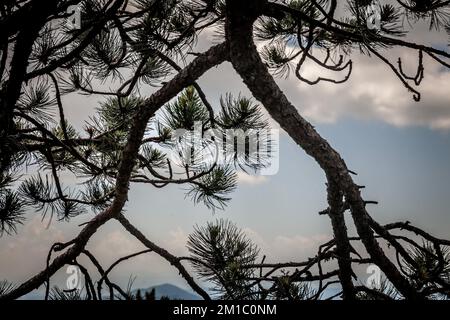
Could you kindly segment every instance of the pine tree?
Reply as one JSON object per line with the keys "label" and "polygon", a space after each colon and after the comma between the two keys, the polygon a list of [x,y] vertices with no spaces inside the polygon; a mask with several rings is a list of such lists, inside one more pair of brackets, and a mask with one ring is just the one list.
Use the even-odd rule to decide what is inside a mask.
{"label": "pine tree", "polygon": [[150,292],[146,292],[145,297],[146,301],[155,301],[156,299],[156,293],[155,288],[151,288],[153,289]]}
{"label": "pine tree", "polygon": [[[439,239],[408,223],[395,223],[382,226],[371,217],[367,206],[374,202],[365,200],[341,156],[299,112],[279,88],[274,78],[292,76],[309,85],[325,82],[340,84],[350,79],[353,68],[352,53],[356,51],[382,61],[417,102],[421,97],[419,86],[424,79],[425,56],[444,68],[450,67],[450,53],[443,49],[408,41],[408,23],[427,22],[431,33],[444,29],[450,33],[450,4],[445,0],[380,2],[371,0],[245,0],[49,0],[44,7],[40,0],[2,1],[0,10],[0,236],[9,236],[20,232],[29,212],[38,212],[51,223],[55,219],[70,222],[72,218],[88,212],[97,213],[73,240],[51,246],[46,270],[19,286],[0,282],[0,296],[6,299],[18,298],[43,284],[47,285],[46,299],[50,297],[50,278],[66,264],[76,263],[84,273],[86,297],[102,300],[102,284],[108,288],[110,298],[131,299],[130,294],[109,280],[108,275],[122,261],[151,252],[157,253],[175,267],[193,289],[206,300],[211,298],[187,270],[182,259],[155,244],[127,220],[125,209],[131,184],[145,184],[158,189],[174,184],[188,187],[187,196],[213,210],[224,209],[236,187],[236,170],[260,170],[268,159],[247,150],[242,154],[232,147],[224,163],[202,162],[205,153],[213,154],[221,139],[199,139],[177,135],[178,129],[194,130],[199,123],[202,136],[210,130],[223,135],[230,128],[248,132],[270,129],[263,108],[323,170],[327,178],[328,208],[320,213],[330,217],[334,238],[319,248],[317,256],[305,262],[270,264],[257,262],[259,251],[234,224],[221,221],[198,227],[190,239],[191,260],[199,278],[209,279],[222,298],[275,299],[318,299],[327,286],[338,281],[344,299],[377,297],[392,298],[384,289],[372,289],[354,282],[356,264],[377,264],[400,297],[407,299],[427,299],[450,294],[448,240]],[[103,268],[86,247],[88,240],[106,223],[115,219],[148,249],[120,259],[109,268]],[[248,88],[253,97],[233,96],[224,92],[219,106],[213,105],[197,81],[203,74],[228,60]],[[82,130],[75,128],[66,115],[65,95],[86,95],[100,98],[94,115]],[[401,58],[395,65],[385,54],[398,46],[418,55],[416,74],[410,75],[403,70]],[[207,29],[215,31],[219,43],[202,53],[194,53],[197,38]],[[316,79],[308,79],[301,71],[308,60],[336,77],[318,75]],[[96,287],[88,271],[76,259],[86,255],[101,275]],[[73,28],[63,17],[75,4],[80,24]],[[20,183],[17,179],[29,164],[37,164],[39,171]],[[344,215],[349,211],[359,235],[350,239]],[[394,262],[380,247],[380,238],[395,250],[399,258]],[[74,175],[80,184],[69,187],[61,177],[64,172]],[[330,261],[338,265],[336,270],[325,274],[321,265]],[[356,253],[354,242],[359,242],[368,254],[367,260]],[[404,233],[418,235],[424,242],[405,238]],[[144,97],[142,88],[152,88],[155,92]],[[320,287],[314,293],[310,284],[317,281]],[[66,296],[55,291],[53,297],[62,299]],[[190,146],[190,142],[200,143],[200,149]],[[56,253],[60,259],[50,259]]]}

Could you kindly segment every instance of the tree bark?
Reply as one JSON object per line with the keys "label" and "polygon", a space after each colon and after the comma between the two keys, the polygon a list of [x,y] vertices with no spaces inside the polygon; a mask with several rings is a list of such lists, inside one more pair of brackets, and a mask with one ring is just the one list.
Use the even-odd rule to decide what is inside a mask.
{"label": "tree bark", "polygon": [[376,240],[369,224],[368,214],[358,186],[354,183],[345,163],[338,153],[318,133],[311,124],[302,117],[280,89],[264,64],[259,55],[253,40],[253,24],[258,16],[263,14],[267,0],[227,0],[227,11],[226,34],[230,49],[230,57],[233,65],[255,98],[263,104],[270,114],[301,148],[308,154],[313,157],[325,172],[329,187],[330,217],[332,222],[339,254],[340,277],[346,297],[351,300],[354,296],[354,288],[351,282],[351,266],[349,260],[349,246],[347,232],[344,219],[339,209],[342,205],[338,205],[339,192],[334,192],[334,186],[341,192],[350,206],[353,219],[358,233],[366,249],[374,261],[405,298],[414,299],[420,298],[419,294],[415,291],[406,278],[402,276],[396,267],[386,256]]}

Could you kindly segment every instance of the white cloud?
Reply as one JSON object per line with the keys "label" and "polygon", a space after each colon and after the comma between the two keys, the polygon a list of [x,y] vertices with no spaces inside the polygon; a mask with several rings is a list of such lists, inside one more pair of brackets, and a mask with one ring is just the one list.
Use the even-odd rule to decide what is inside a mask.
{"label": "white cloud", "polygon": [[145,247],[138,242],[130,235],[124,230],[114,230],[101,234],[102,237],[94,238],[90,246],[92,250],[98,257],[104,263],[111,263],[121,257],[146,249]]}
{"label": "white cloud", "polygon": [[267,256],[267,262],[279,262],[298,261],[302,261],[308,258],[315,256],[320,245],[330,240],[332,236],[323,234],[318,234],[309,236],[303,235],[294,235],[288,236],[280,235],[273,237],[267,237],[250,228],[244,228],[243,231],[247,237],[253,241],[261,250],[261,254]]}
{"label": "white cloud", "polygon": [[310,236],[300,235],[286,236],[278,235],[272,242],[271,246],[272,250],[275,254],[275,258],[286,261],[299,260],[303,260],[315,256],[320,245],[330,240],[330,236],[326,235],[314,235]]}
{"label": "white cloud", "polygon": [[1,239],[0,254],[1,259],[0,268],[0,281],[6,278],[10,281],[21,281],[36,272],[42,270],[45,266],[45,260],[51,246],[54,242],[63,242],[67,239],[61,230],[57,228],[56,223],[51,224],[47,230],[47,221],[41,221],[41,216],[37,215],[25,222],[25,225],[18,228],[18,235],[5,236]]}
{"label": "white cloud", "polygon": [[251,175],[242,171],[238,171],[237,174],[237,180],[239,184],[249,185],[253,186],[255,185],[259,185],[267,182],[270,180],[265,176],[255,175]]}
{"label": "white cloud", "polygon": [[175,255],[181,256],[185,256],[188,252],[186,246],[188,239],[188,234],[179,226],[174,230],[169,231],[169,238],[164,241],[164,247],[170,252]]}
{"label": "white cloud", "polygon": [[[335,85],[324,82],[314,86],[310,86],[292,77],[288,80],[283,80],[279,82],[301,114],[317,123],[333,123],[342,119],[351,118],[362,120],[376,120],[385,122],[395,126],[423,126],[435,129],[450,129],[450,95],[448,89],[450,82],[450,72],[444,70],[429,57],[424,59],[425,69],[425,77],[421,86],[416,88],[422,95],[422,101],[415,102],[411,93],[402,84],[389,67],[375,57],[368,57],[357,54],[353,56],[354,69],[350,80],[343,84]],[[417,67],[417,54],[411,55],[411,51],[397,49],[389,52],[387,56],[395,65],[398,57],[402,57],[405,73],[414,74]],[[310,63],[305,65],[303,73],[307,78],[314,79],[325,74],[319,66]],[[335,74],[331,77],[338,79],[342,78],[345,74]],[[331,74],[325,72],[326,77]]]}

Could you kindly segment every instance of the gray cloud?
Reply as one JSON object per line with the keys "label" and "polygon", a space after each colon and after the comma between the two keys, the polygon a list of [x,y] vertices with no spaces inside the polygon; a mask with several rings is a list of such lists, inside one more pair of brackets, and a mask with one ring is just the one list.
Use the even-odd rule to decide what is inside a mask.
{"label": "gray cloud", "polygon": [[[421,86],[416,88],[423,94],[421,102],[415,102],[412,97],[412,93],[405,88],[389,67],[375,57],[353,55],[354,71],[351,78],[347,83],[339,85],[332,85],[325,83],[311,86],[292,79],[280,81],[281,85],[302,114],[314,122],[325,123],[333,123],[346,118],[352,118],[368,120],[379,120],[395,126],[423,126],[435,129],[450,129],[450,95],[447,88],[450,83],[450,72],[444,70],[430,58],[424,58],[425,78]],[[414,74],[417,67],[417,57],[412,55],[410,51],[396,49],[386,54],[394,64],[398,57],[402,57],[404,67],[410,74]],[[307,77],[313,78],[324,73],[317,65],[308,64],[305,68],[304,73]],[[335,73],[334,77],[343,76]]]}

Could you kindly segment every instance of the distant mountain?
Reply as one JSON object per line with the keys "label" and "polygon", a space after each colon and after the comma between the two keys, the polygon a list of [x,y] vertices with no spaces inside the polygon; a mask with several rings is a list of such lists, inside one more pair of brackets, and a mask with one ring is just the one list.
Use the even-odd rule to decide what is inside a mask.
{"label": "distant mountain", "polygon": [[[142,297],[145,297],[145,293],[148,292],[150,293],[153,288],[155,289],[155,295],[157,300],[159,300],[163,297],[167,297],[172,300],[202,300],[201,297],[195,294],[171,284],[162,284],[145,289],[141,288],[141,293]],[[19,299],[22,300],[43,300],[44,296],[44,291],[32,291],[32,292]],[[341,288],[332,287],[328,287],[325,291],[322,296],[323,299],[333,296],[341,291]],[[136,293],[138,289],[133,291],[133,294],[137,294]],[[342,300],[338,296],[335,300]],[[103,298],[108,300],[108,295]]]}
{"label": "distant mountain", "polygon": [[[150,287],[146,289],[139,289],[143,297],[147,291],[150,293],[155,288],[155,295],[157,300],[159,300],[163,297],[167,297],[172,300],[201,300],[201,297],[193,293],[189,292],[174,285],[170,284],[164,284],[156,286]],[[137,289],[133,291],[134,295],[138,289]]]}
{"label": "distant mountain", "polygon": [[[144,298],[146,292],[150,293],[153,288],[155,289],[155,295],[157,300],[159,300],[163,297],[167,297],[172,300],[202,300],[201,297],[195,294],[171,284],[164,284],[155,286],[145,289],[141,288],[141,294]],[[42,291],[33,291],[20,298],[20,300],[43,300],[45,293]],[[110,296],[105,296],[102,298],[107,300]],[[136,293],[138,289],[133,291],[133,294],[137,294]]]}

